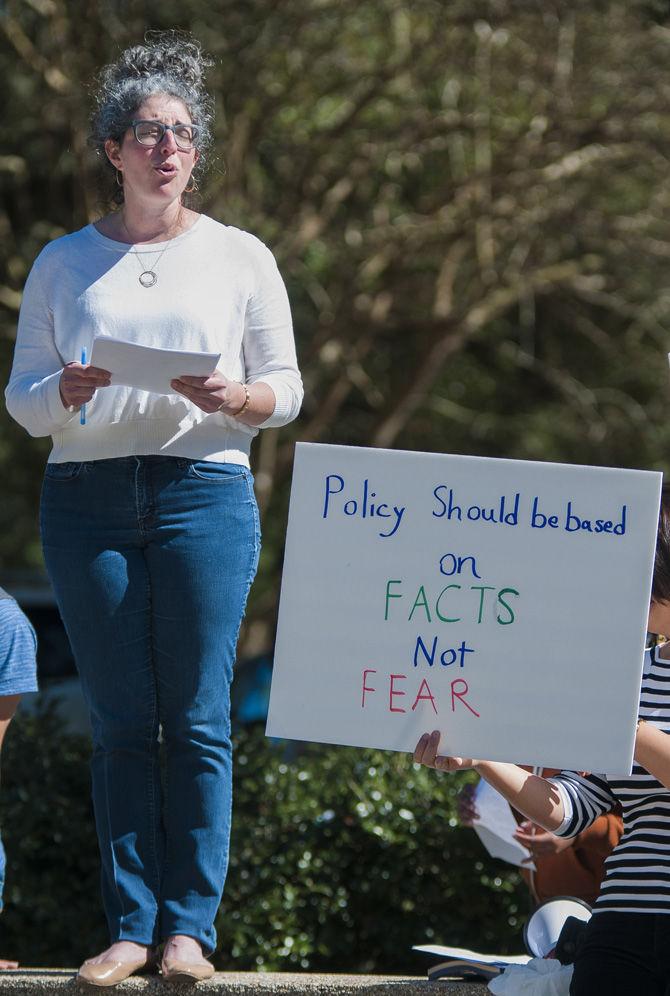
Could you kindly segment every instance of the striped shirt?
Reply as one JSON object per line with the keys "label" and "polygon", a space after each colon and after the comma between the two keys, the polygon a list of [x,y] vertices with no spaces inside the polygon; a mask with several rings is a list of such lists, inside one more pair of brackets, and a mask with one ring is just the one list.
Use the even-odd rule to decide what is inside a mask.
{"label": "striped shirt", "polygon": [[14,695],[37,690],[36,665],[36,639],[33,627],[14,599],[0,587],[0,696]]}
{"label": "striped shirt", "polygon": [[[617,778],[591,774],[582,776],[575,772],[564,771],[549,780],[557,786],[562,798],[565,812],[564,821],[555,832],[558,836],[570,837],[582,832],[600,815],[609,811],[618,803],[622,807],[624,831],[619,843],[605,862],[605,875],[594,911],[670,913],[670,791],[638,764],[634,764],[631,776]],[[670,661],[658,657],[658,648],[646,653],[640,699],[639,716],[665,732],[670,734]]]}

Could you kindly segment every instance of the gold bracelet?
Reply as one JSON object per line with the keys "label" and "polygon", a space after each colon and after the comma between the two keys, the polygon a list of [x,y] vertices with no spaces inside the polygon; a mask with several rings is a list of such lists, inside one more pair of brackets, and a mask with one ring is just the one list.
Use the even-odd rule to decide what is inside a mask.
{"label": "gold bracelet", "polygon": [[636,729],[636,733],[638,732],[641,725],[647,722],[646,721],[646,720],[642,718],[639,718],[637,722]]}
{"label": "gold bracelet", "polygon": [[239,410],[233,414],[233,418],[237,418],[241,415],[246,411],[250,404],[251,399],[249,389],[245,383],[240,383],[245,392],[245,400],[243,404]]}

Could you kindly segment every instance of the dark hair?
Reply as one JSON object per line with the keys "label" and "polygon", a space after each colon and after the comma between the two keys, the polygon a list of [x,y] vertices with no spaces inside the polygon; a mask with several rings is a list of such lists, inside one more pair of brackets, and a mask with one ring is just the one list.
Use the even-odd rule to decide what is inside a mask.
{"label": "dark hair", "polygon": [[652,585],[652,602],[670,602],[670,484],[664,483],[662,487],[659,519]]}
{"label": "dark hair", "polygon": [[[95,96],[96,107],[91,120],[91,144],[113,175],[115,171],[105,152],[104,146],[108,138],[120,142],[128,128],[138,107],[153,94],[162,93],[181,100],[185,105],[194,124],[199,126],[198,148],[200,155],[196,172],[201,173],[205,165],[203,152],[211,143],[211,129],[213,118],[213,101],[204,87],[205,71],[214,63],[202,51],[198,42],[187,34],[173,30],[147,33],[144,44],[133,46],[123,51],[116,61],[105,66],[98,75]],[[123,203],[123,190],[114,183],[110,196],[116,203]]]}

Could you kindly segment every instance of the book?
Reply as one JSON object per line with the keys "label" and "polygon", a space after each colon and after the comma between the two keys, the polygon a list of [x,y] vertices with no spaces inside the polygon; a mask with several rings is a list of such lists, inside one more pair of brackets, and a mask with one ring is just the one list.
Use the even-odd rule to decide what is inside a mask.
{"label": "book", "polygon": [[449,979],[471,981],[489,981],[501,973],[503,969],[496,964],[490,963],[479,963],[475,961],[452,959],[433,965],[427,972],[428,981],[435,981],[439,979]]}
{"label": "book", "polygon": [[470,980],[481,979],[487,981],[499,975],[510,965],[525,965],[531,960],[529,955],[509,955],[486,954],[458,948],[440,945],[414,945],[413,950],[432,955],[441,956],[442,960],[428,969],[427,976],[430,981],[442,978],[466,979]]}

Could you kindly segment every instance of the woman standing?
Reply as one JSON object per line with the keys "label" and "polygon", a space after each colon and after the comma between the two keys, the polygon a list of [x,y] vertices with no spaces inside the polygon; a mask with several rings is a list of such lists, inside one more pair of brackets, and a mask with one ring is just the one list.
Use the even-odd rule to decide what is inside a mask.
{"label": "woman standing", "polygon": [[[93,794],[102,865],[102,893],[112,941],[108,950],[84,963],[78,977],[95,985],[112,985],[156,961],[155,946],[164,941],[161,966],[165,978],[206,979],[214,970],[205,956],[215,948],[214,923],[227,868],[231,805],[229,690],[239,627],[259,554],[259,524],[249,465],[249,447],[258,427],[283,425],[297,416],[302,398],[286,291],[271,253],[257,238],[184,207],[183,196],[194,188],[193,172],[210,137],[211,103],[202,83],[207,62],[195,43],[167,32],[127,51],[102,71],[92,132],[96,148],[113,172],[119,208],[84,229],[50,243],[37,258],[26,285],[6,403],[11,415],[34,436],[52,435],[53,443],[42,490],[41,525],[45,560],[79,668],[93,726]],[[167,396],[110,384],[109,373],[81,362],[97,333],[151,346],[221,353],[219,368],[208,377],[180,376]],[[160,777],[159,738],[166,756],[164,786]]]}

